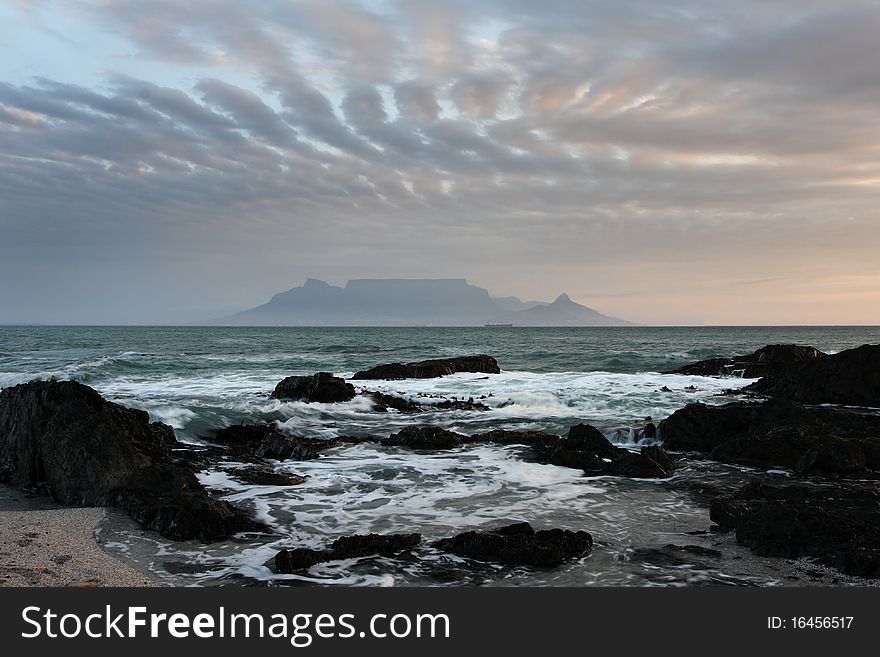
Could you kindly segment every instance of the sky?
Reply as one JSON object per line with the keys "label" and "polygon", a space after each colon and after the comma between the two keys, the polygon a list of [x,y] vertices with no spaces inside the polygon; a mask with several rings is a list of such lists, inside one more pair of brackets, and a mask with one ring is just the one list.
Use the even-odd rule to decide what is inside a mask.
{"label": "sky", "polygon": [[201,0],[0,0],[0,323],[177,323],[203,320],[251,307],[312,277],[343,285],[349,278],[465,278],[499,296],[552,300],[561,292],[602,312],[646,324],[880,324],[880,4],[826,0],[443,0],[335,0],[206,2]]}

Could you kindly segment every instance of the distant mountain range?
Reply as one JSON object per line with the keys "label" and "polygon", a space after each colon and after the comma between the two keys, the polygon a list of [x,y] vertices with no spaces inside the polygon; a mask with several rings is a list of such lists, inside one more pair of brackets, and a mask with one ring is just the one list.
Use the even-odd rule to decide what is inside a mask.
{"label": "distant mountain range", "polygon": [[604,315],[593,309],[574,302],[564,293],[551,303],[536,301],[525,302],[516,297],[492,297],[486,289],[471,285],[464,279],[354,279],[341,288],[316,279],[308,279],[304,285],[277,294],[264,304],[212,322],[223,325],[362,326],[416,325],[459,326],[493,324],[512,324],[516,326],[620,326],[633,324],[618,318]]}

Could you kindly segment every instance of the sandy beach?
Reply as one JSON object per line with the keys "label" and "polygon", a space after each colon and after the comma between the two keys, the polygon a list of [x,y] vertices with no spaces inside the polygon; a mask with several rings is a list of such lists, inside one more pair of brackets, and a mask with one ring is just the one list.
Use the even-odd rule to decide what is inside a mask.
{"label": "sandy beach", "polygon": [[49,502],[3,487],[0,491],[0,586],[29,586],[138,587],[159,585],[153,578],[104,551],[96,540],[95,531],[98,524],[105,516],[104,508],[68,508],[58,507]]}

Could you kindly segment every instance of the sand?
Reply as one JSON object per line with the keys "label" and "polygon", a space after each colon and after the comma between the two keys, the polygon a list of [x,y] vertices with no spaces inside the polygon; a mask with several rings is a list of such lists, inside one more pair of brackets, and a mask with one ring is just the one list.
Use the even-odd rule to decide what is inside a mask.
{"label": "sand", "polygon": [[12,499],[7,495],[0,497],[0,586],[58,586],[117,587],[154,586],[159,585],[152,577],[104,551],[97,542],[95,534],[98,523],[106,516],[103,508],[26,508],[35,505],[29,501]]}

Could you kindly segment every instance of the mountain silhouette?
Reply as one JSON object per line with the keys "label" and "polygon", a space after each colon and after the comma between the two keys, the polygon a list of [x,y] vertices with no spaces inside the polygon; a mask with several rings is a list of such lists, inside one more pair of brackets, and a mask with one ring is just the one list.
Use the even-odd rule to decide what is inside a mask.
{"label": "mountain silhouette", "polygon": [[342,288],[318,279],[310,278],[302,285],[274,295],[268,302],[213,322],[225,325],[360,326],[410,325],[459,326],[505,323],[530,326],[541,325],[595,325],[608,326],[629,324],[623,320],[607,316],[571,300],[567,294],[562,294],[552,303],[534,301],[525,302],[516,297],[493,298],[486,289],[469,284],[465,279],[353,279]]}

